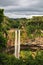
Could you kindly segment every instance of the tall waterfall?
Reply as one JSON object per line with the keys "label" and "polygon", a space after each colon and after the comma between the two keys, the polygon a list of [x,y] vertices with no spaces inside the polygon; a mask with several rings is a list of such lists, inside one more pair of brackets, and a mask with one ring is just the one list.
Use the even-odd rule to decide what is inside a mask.
{"label": "tall waterfall", "polygon": [[20,30],[15,30],[15,57],[18,58],[19,58],[20,54]]}

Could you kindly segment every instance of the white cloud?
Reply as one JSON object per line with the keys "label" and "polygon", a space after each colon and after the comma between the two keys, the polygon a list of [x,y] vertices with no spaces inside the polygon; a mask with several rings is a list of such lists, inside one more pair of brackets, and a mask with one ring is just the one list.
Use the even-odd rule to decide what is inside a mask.
{"label": "white cloud", "polygon": [[32,15],[43,15],[43,0],[0,0],[0,8],[4,8],[5,12],[5,16],[6,15],[13,18],[22,17],[28,17]]}

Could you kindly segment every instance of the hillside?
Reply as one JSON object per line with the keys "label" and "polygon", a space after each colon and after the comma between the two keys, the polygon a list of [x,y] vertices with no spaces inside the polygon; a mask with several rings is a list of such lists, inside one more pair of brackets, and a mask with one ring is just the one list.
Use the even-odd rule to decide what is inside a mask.
{"label": "hillside", "polygon": [[[27,44],[28,43],[29,44],[29,43],[36,44],[36,43],[39,44],[40,43],[43,44],[43,17],[40,17],[40,16],[39,17],[32,17],[31,19],[21,18],[20,19],[9,19],[9,23],[10,23],[11,27],[9,31],[11,33],[13,34],[12,32],[12,30],[14,30],[15,28],[17,28],[21,30],[21,42],[22,44]],[[9,37],[13,35],[10,35]],[[12,40],[13,38],[11,37]],[[12,46],[12,43],[11,43]],[[12,22],[11,22],[12,21]],[[14,42],[14,41],[13,41]],[[13,44],[14,44],[14,43]]]}
{"label": "hillside", "polygon": [[[14,32],[11,31],[16,29],[15,28],[22,30],[21,31],[21,44],[30,43],[34,43],[35,41],[41,43],[43,43],[43,16],[34,16],[31,18],[30,19],[22,18],[15,19],[11,18],[5,16],[4,14],[4,10],[2,10],[3,13],[1,14],[0,12],[0,18],[1,16],[2,20],[0,20],[0,24],[1,28],[0,26],[0,32],[3,32],[4,36],[6,37],[8,42],[9,42],[10,45],[14,44],[14,36],[15,36]],[[3,16],[1,15],[3,14]],[[1,12],[1,9],[0,11]],[[37,40],[36,41],[36,39],[37,39]],[[42,40],[41,41],[41,39],[42,39]]]}

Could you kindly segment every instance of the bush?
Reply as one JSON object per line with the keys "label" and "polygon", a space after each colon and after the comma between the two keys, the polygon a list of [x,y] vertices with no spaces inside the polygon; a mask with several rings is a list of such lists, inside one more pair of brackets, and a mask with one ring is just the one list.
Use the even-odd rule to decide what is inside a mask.
{"label": "bush", "polygon": [[43,51],[38,51],[35,58],[35,64],[38,65],[43,65]]}
{"label": "bush", "polygon": [[[35,52],[36,55],[34,56],[31,54],[30,53],[28,54],[26,53],[24,58],[22,58],[26,65],[43,65],[43,51],[37,51],[37,52]],[[26,56],[26,54],[28,55]],[[23,54],[23,53],[22,53]],[[23,55],[22,55],[23,56]],[[27,57],[28,56],[28,57]]]}
{"label": "bush", "polygon": [[23,61],[14,57],[13,55],[1,54],[0,55],[0,65],[24,65]]}
{"label": "bush", "polygon": [[[23,58],[18,59],[16,58],[12,55],[2,54],[0,52],[0,65],[43,65],[43,51],[37,51],[35,57],[33,57],[31,53],[29,55],[26,53],[28,56],[29,57]],[[26,55],[25,54],[25,56],[26,56]]]}
{"label": "bush", "polygon": [[7,40],[3,35],[1,31],[0,33],[0,49],[3,49],[1,48],[6,47]]}

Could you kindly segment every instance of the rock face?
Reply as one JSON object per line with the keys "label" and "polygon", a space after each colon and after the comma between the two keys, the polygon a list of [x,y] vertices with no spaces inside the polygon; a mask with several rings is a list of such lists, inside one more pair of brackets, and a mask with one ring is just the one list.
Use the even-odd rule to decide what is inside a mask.
{"label": "rock face", "polygon": [[[24,43],[29,44],[43,44],[43,37],[38,37],[34,39],[29,39],[26,33],[26,29],[24,32],[24,30],[22,31],[21,29],[21,33],[22,33],[20,36],[21,40],[20,38],[21,44],[26,44]],[[12,29],[8,31],[8,40],[7,45],[10,46],[14,46],[15,42],[14,44],[15,40],[15,29]]]}
{"label": "rock face", "polygon": [[43,45],[43,37],[39,37],[35,38],[35,40],[31,43],[34,44],[38,44]]}

